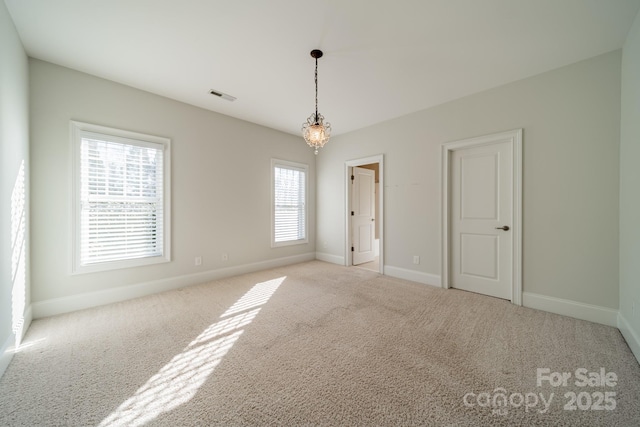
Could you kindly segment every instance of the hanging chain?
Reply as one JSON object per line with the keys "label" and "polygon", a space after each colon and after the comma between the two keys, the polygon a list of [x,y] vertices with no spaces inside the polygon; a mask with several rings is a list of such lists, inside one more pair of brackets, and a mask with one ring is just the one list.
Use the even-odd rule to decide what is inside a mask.
{"label": "hanging chain", "polygon": [[315,58],[315,121],[317,124],[318,120],[318,58]]}

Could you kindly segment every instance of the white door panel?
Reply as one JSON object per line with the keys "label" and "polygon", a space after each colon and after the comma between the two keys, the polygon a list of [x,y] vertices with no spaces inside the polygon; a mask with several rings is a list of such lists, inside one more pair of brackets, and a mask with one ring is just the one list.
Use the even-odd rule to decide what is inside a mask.
{"label": "white door panel", "polygon": [[499,191],[497,179],[499,160],[497,153],[494,155],[460,155],[460,170],[462,176],[460,200],[461,204],[461,215],[462,219],[473,220],[498,220],[498,202],[497,198]]}
{"label": "white door panel", "polygon": [[480,293],[511,300],[512,288],[512,245],[511,232],[499,228],[512,225],[511,145],[506,142],[498,142],[480,147],[465,148],[453,151],[451,159],[451,285],[456,288]]}
{"label": "white door panel", "polygon": [[369,252],[373,250],[372,241],[373,241],[372,237],[371,228],[372,228],[370,224],[366,224],[359,227],[359,253],[364,253]]}
{"label": "white door panel", "polygon": [[355,265],[373,261],[375,257],[374,247],[375,233],[375,196],[374,192],[375,178],[375,171],[358,167],[353,167],[352,193],[352,228],[353,234],[352,238],[353,252],[352,264]]}
{"label": "white door panel", "polygon": [[[498,240],[498,236],[493,236],[470,234],[462,233],[460,245],[461,261],[460,266],[461,274],[467,276],[473,276],[497,280],[498,278],[498,267],[495,261],[499,258]],[[487,254],[487,257],[480,257],[476,254]]]}

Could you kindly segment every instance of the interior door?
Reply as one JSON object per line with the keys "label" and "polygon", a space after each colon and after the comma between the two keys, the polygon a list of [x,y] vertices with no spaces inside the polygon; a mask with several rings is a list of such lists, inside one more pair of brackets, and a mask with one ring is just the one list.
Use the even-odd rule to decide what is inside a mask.
{"label": "interior door", "polygon": [[512,296],[512,249],[513,245],[511,232],[512,216],[511,145],[506,142],[498,142],[493,144],[456,150],[452,153],[450,169],[451,173],[451,209],[450,213],[451,235],[451,287],[511,300]]}
{"label": "interior door", "polygon": [[375,171],[358,167],[353,167],[352,176],[352,198],[351,202],[352,216],[352,238],[353,256],[352,261],[353,265],[374,261],[375,255],[374,247],[375,237]]}

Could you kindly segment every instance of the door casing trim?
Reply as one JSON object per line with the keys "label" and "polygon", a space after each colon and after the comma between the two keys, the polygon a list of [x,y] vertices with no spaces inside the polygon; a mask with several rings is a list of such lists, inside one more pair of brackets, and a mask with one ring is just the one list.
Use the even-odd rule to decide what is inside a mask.
{"label": "door casing trim", "polygon": [[522,164],[522,144],[523,128],[508,131],[441,144],[441,231],[441,255],[442,259],[441,286],[446,289],[450,287],[449,281],[450,263],[450,224],[449,220],[450,208],[449,167],[452,153],[457,150],[494,144],[498,142],[508,142],[512,149],[512,166],[511,171],[512,185],[512,223],[511,227],[512,247],[512,282],[511,303],[522,306],[522,175],[523,171]]}
{"label": "door casing trim", "polygon": [[379,239],[379,273],[384,275],[384,155],[381,154],[373,156],[351,160],[345,162],[345,232],[345,266],[353,266],[351,252],[351,221],[350,217],[351,205],[351,190],[350,169],[356,167],[374,163],[379,163],[379,207],[378,205],[379,217],[375,219],[379,222],[379,228],[380,232]]}

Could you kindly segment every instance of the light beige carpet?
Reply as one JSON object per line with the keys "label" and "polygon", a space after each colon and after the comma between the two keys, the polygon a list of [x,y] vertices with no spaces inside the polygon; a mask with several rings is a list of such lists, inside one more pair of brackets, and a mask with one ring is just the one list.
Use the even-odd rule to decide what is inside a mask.
{"label": "light beige carpet", "polygon": [[[383,276],[359,268],[346,268],[316,261],[237,277],[75,313],[34,321],[24,343],[0,381],[0,426],[120,426],[151,425],[174,426],[245,425],[441,425],[446,426],[519,425],[640,426],[640,368],[617,329],[512,305],[508,302],[456,290],[444,290]],[[553,381],[570,372],[566,385],[537,384],[537,368]],[[581,385],[581,367],[592,376],[593,386]],[[607,384],[598,384],[601,367],[607,374]]]}

